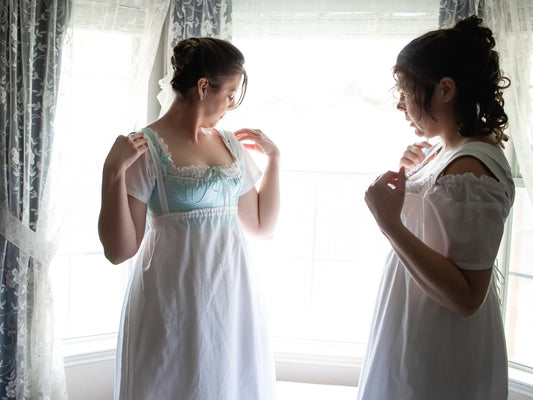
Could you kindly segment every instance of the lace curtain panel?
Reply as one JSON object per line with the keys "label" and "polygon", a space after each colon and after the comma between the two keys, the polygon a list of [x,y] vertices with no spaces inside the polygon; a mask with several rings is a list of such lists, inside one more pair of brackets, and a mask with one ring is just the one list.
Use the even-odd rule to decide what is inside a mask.
{"label": "lace curtain panel", "polygon": [[47,181],[53,138],[53,123],[56,106],[60,72],[60,58],[65,29],[69,16],[70,1],[61,0],[39,1],[33,0],[3,0],[0,10],[0,122],[2,133],[0,140],[0,343],[1,347],[0,392],[1,399],[67,399],[63,366],[55,338],[51,296],[47,270],[51,255],[46,226],[46,219],[43,215],[44,189]]}
{"label": "lace curtain panel", "polygon": [[501,54],[502,69],[511,80],[511,85],[505,92],[505,108],[509,117],[509,133],[518,162],[519,169],[531,201],[533,203],[533,124],[532,97],[533,93],[530,88],[532,84],[533,24],[533,4],[528,0],[510,0],[506,1],[494,0],[485,0],[487,24],[495,31],[497,51]]}
{"label": "lace curtain panel", "polygon": [[[125,134],[145,126],[147,117],[147,93],[148,81],[154,62],[164,22],[169,9],[170,0],[114,0],[108,1],[72,0],[72,17],[67,31],[66,42],[62,58],[62,75],[55,123],[54,154],[51,161],[51,174],[48,205],[60,237],[88,241],[79,231],[81,215],[93,213],[93,203],[99,204],[101,169],[107,152],[118,134]],[[90,238],[98,245],[90,251],[101,250],[96,230]],[[93,144],[90,151],[81,151],[89,142]],[[97,209],[94,218],[96,228]],[[63,244],[59,252],[65,249]]]}
{"label": "lace curtain panel", "polygon": [[477,15],[485,20],[486,25],[493,30],[496,38],[496,50],[501,54],[501,65],[504,72],[511,80],[511,87],[505,91],[506,110],[509,117],[509,131],[518,162],[521,176],[524,180],[531,201],[533,201],[533,135],[531,106],[532,102],[530,89],[531,83],[531,54],[533,50],[533,4],[527,0],[511,0],[507,1],[491,0],[440,0],[439,26],[444,27],[451,26],[458,20],[463,19],[471,15]]}

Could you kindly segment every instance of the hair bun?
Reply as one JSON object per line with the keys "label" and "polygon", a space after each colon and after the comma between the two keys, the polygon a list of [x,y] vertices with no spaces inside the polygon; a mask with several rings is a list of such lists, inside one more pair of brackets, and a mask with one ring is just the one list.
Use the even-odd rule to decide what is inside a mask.
{"label": "hair bun", "polygon": [[171,58],[171,64],[176,74],[179,74],[184,68],[188,64],[192,61],[200,45],[200,41],[196,38],[191,38],[180,41],[173,49],[173,54]]}
{"label": "hair bun", "polygon": [[469,42],[475,45],[484,47],[488,46],[488,50],[495,47],[495,40],[492,31],[488,28],[482,25],[484,20],[474,15],[458,22],[451,30],[456,32],[462,37],[464,41]]}

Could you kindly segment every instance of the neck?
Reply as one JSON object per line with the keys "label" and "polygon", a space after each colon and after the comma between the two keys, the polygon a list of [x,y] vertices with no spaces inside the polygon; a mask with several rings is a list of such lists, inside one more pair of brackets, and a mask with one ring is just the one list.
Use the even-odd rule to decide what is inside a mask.
{"label": "neck", "polygon": [[199,136],[206,133],[207,129],[201,126],[200,112],[198,107],[194,103],[181,100],[176,100],[165,114],[161,117],[160,121],[165,124],[171,127],[173,132],[195,143],[199,141]]}
{"label": "neck", "polygon": [[461,136],[457,128],[455,121],[449,120],[441,125],[442,129],[439,135],[444,148],[448,148],[450,149],[457,148],[473,138],[465,137]]}

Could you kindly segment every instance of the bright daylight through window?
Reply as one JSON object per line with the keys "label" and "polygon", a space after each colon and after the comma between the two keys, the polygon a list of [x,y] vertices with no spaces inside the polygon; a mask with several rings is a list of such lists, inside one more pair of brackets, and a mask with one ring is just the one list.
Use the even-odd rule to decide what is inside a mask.
{"label": "bright daylight through window", "polygon": [[[369,16],[355,14],[329,15],[308,13],[296,23],[288,24],[290,31],[267,35],[268,29],[256,22],[236,1],[234,5],[233,42],[244,52],[249,79],[248,93],[242,106],[227,116],[220,125],[231,128],[249,127],[263,129],[280,147],[282,154],[282,211],[276,235],[272,241],[251,243],[251,251],[266,294],[271,328],[277,351],[329,352],[355,358],[361,357],[367,338],[379,277],[389,247],[375,225],[363,199],[365,190],[379,172],[395,168],[406,145],[417,140],[401,113],[396,110],[391,69],[399,49],[417,33],[436,27],[436,13],[417,13],[392,15],[380,21],[392,25],[377,34],[356,28]],[[134,39],[126,33],[78,29],[72,37],[72,64],[64,67],[63,85],[56,124],[58,133],[57,146],[75,150],[74,160],[80,171],[71,187],[80,194],[67,208],[77,227],[64,242],[53,263],[64,339],[106,336],[117,332],[124,292],[129,276],[129,262],[115,267],[104,258],[97,232],[102,164],[116,134],[126,134],[132,117],[128,109],[129,61],[134,56]],[[531,267],[533,230],[531,201],[523,188],[518,193],[512,221],[510,274],[506,279],[506,326],[510,360],[533,368],[533,346],[529,337],[533,327],[531,314],[533,271]],[[328,35],[320,30],[336,26]]]}

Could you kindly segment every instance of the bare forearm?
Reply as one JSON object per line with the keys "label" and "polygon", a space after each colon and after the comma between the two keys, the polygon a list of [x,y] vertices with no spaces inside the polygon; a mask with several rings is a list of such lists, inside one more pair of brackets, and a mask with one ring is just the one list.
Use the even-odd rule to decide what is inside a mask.
{"label": "bare forearm", "polygon": [[386,234],[394,250],[418,285],[432,300],[461,315],[467,316],[473,313],[479,306],[481,296],[471,285],[460,268],[447,258],[427,246],[414,235],[402,224],[392,229]]}
{"label": "bare forearm", "polygon": [[99,220],[99,233],[106,257],[112,262],[117,264],[128,259],[134,255],[138,249],[136,233],[135,227],[129,207],[126,189],[124,172],[112,172],[104,170],[102,185],[102,202]]}
{"label": "bare forearm", "polygon": [[279,214],[280,206],[279,168],[279,156],[274,156],[269,158],[258,193],[258,213],[259,231],[261,232],[261,236],[268,237],[272,236],[276,225]]}

